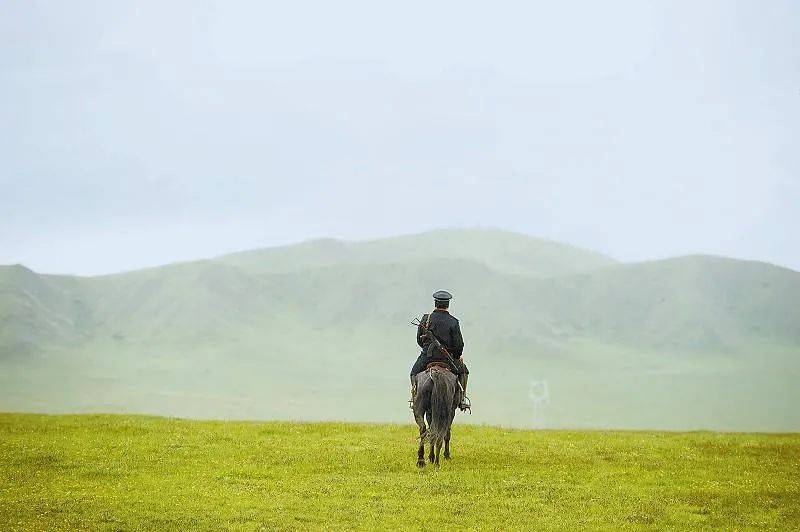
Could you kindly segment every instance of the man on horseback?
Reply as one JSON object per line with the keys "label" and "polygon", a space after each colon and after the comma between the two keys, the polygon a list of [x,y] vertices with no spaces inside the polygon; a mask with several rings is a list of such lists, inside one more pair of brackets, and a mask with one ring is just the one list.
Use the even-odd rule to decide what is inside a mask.
{"label": "man on horseback", "polygon": [[463,353],[464,343],[460,328],[459,321],[449,313],[449,303],[452,296],[449,292],[441,290],[433,294],[435,308],[432,313],[423,315],[417,329],[417,343],[422,349],[418,358],[411,369],[412,405],[416,391],[417,375],[431,365],[438,365],[446,367],[457,376],[460,386],[460,395],[459,408],[463,411],[469,408],[469,404],[466,398],[467,383],[469,371],[463,360]]}

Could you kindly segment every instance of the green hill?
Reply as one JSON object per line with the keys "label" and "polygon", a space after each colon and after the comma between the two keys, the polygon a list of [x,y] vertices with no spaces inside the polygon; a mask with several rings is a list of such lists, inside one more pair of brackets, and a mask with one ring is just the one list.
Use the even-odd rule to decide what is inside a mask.
{"label": "green hill", "polygon": [[467,343],[465,354],[471,369],[471,395],[476,407],[471,422],[519,426],[747,430],[776,431],[800,430],[800,391],[796,385],[800,370],[800,278],[798,272],[763,263],[699,256],[626,264],[571,247],[495,230],[433,232],[364,243],[321,241],[93,278],[41,275],[20,266],[0,267],[0,409],[51,412],[138,412],[199,417],[371,421],[406,421],[407,374],[417,350],[409,320],[429,310],[431,292],[442,287],[454,292],[453,312],[461,321]]}
{"label": "green hill", "polygon": [[800,486],[796,477],[800,435],[627,432],[522,431],[455,425],[452,443],[453,458],[436,470],[429,466],[419,472],[416,467],[416,428],[409,425],[309,424],[198,421],[132,416],[44,416],[0,414],[0,517],[4,530],[190,530],[428,529],[432,530],[653,529],[791,530],[800,527]]}
{"label": "green hill", "polygon": [[215,260],[242,267],[247,270],[262,273],[295,273],[299,271],[337,265],[377,265],[434,260],[452,264],[464,261],[475,262],[502,273],[524,274],[546,277],[589,271],[597,267],[616,263],[615,260],[598,253],[551,241],[495,229],[450,229],[362,242],[345,242],[332,239],[315,240],[292,246],[243,252],[221,257]]}
{"label": "green hill", "polygon": [[736,350],[744,345],[761,346],[769,345],[800,346],[800,305],[796,304],[800,295],[800,273],[762,263],[706,256],[690,256],[672,259],[604,268],[582,275],[571,276],[539,284],[530,296],[533,301],[549,301],[550,315],[561,323],[572,327],[575,334],[617,343],[668,349],[710,349],[723,351]]}

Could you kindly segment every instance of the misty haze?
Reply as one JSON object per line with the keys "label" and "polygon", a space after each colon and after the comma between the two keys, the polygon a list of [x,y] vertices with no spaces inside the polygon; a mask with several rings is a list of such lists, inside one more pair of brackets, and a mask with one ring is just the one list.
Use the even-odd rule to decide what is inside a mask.
{"label": "misty haze", "polygon": [[[411,319],[429,311],[429,294],[443,285],[454,293],[453,311],[461,319],[477,408],[468,421],[519,426],[758,430],[787,431],[800,427],[800,389],[796,384],[800,338],[800,273],[770,264],[699,255],[638,263],[622,263],[596,252],[498,230],[450,230],[365,242],[321,240],[100,277],[44,276],[19,265],[1,268],[4,308],[2,391],[6,409],[55,412],[144,412],[178,416],[269,419],[338,419],[400,422],[409,419],[403,398],[416,347]],[[530,387],[541,380],[547,383],[549,400],[544,412],[535,412]],[[354,390],[369,396],[367,403]]]}

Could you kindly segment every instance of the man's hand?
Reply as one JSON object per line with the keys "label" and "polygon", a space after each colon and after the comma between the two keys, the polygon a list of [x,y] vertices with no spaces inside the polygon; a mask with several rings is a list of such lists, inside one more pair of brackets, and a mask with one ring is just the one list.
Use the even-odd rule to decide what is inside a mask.
{"label": "man's hand", "polygon": [[459,357],[458,361],[462,363],[463,363],[463,355]]}

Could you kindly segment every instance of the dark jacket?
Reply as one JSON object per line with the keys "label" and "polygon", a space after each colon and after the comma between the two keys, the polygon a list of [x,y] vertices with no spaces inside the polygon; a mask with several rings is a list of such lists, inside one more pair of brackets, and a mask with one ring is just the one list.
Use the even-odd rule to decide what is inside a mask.
{"label": "dark jacket", "polygon": [[[436,309],[430,315],[430,330],[442,344],[444,344],[455,361],[463,355],[464,343],[460,328],[459,321],[446,310],[440,309]],[[431,341],[425,337],[422,325],[418,327],[417,336],[417,343],[422,349],[422,355],[426,354]],[[447,361],[446,356],[434,347],[431,351],[432,355],[428,360],[431,361]]]}

